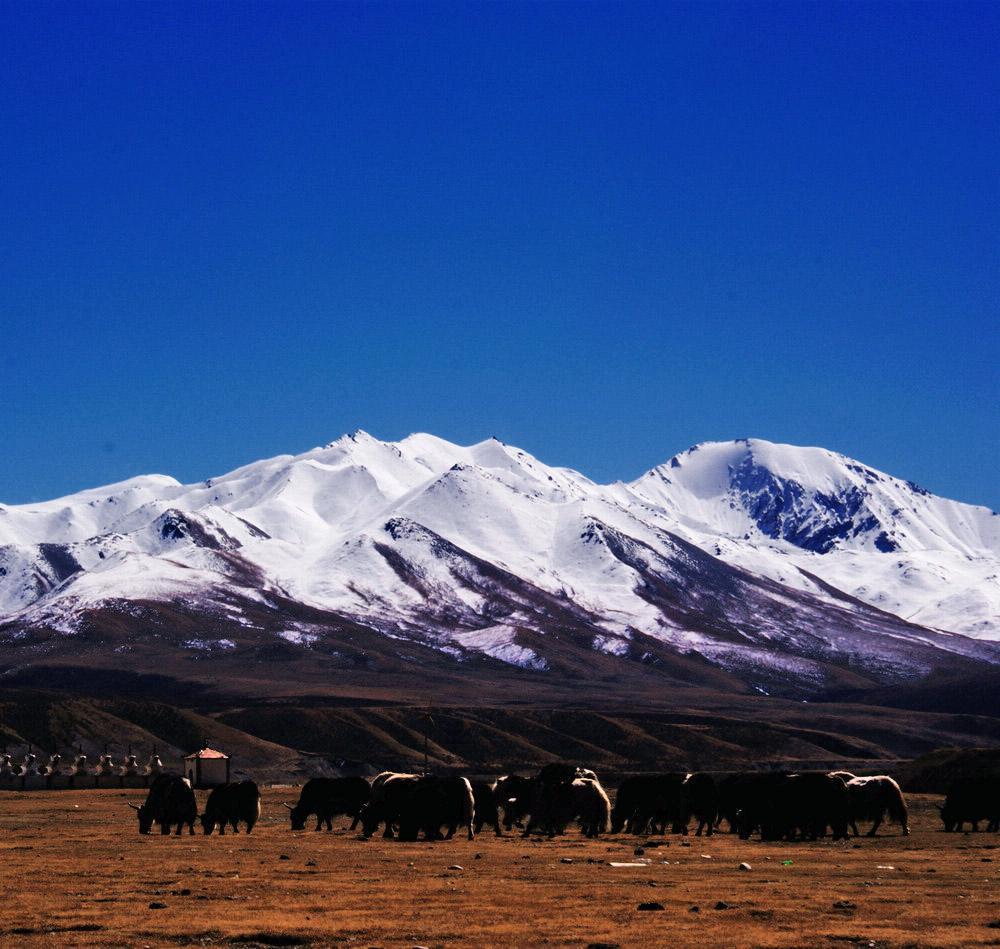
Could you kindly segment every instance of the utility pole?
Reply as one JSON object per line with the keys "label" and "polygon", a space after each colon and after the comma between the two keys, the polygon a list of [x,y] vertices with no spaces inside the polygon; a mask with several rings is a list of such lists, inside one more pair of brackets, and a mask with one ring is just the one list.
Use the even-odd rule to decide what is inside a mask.
{"label": "utility pole", "polygon": [[426,776],[429,772],[429,759],[428,754],[429,728],[434,724],[429,708],[423,712],[422,716],[424,723],[423,745],[424,757],[424,765],[423,772]]}

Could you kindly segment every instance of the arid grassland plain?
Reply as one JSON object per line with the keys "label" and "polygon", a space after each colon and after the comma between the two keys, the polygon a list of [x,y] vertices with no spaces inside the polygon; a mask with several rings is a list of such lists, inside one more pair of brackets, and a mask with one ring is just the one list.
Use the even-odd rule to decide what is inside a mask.
{"label": "arid grassland plain", "polygon": [[1000,835],[984,833],[944,834],[932,796],[910,796],[913,836],[901,837],[894,825],[873,839],[810,843],[760,843],[720,833],[711,838],[606,836],[588,841],[574,831],[551,841],[492,835],[427,844],[360,839],[341,818],[332,832],[292,832],[282,802],[297,797],[294,788],[265,788],[263,818],[252,836],[140,836],[127,802],[143,791],[0,792],[0,941],[6,945],[50,946],[279,945],[352,946],[656,946],[871,947],[1000,945]]}

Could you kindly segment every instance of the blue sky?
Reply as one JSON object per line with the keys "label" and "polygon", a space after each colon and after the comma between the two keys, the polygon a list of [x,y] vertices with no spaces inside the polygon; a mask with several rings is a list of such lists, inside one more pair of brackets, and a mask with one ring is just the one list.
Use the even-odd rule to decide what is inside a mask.
{"label": "blue sky", "polygon": [[750,4],[73,4],[5,4],[0,44],[0,399],[0,501],[24,502],[153,471],[195,481],[265,455],[304,450],[358,426],[387,439],[423,429],[466,444],[492,435],[599,479],[630,478],[697,441],[748,436],[831,447],[947,495],[1000,508],[997,315],[1000,308],[1000,6],[950,3]]}

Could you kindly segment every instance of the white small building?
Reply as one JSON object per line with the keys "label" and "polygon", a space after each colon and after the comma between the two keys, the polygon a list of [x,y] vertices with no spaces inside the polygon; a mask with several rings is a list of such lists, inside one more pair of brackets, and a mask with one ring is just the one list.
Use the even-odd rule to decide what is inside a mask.
{"label": "white small building", "polygon": [[210,788],[230,782],[230,759],[228,755],[207,747],[184,757],[184,772],[194,788]]}

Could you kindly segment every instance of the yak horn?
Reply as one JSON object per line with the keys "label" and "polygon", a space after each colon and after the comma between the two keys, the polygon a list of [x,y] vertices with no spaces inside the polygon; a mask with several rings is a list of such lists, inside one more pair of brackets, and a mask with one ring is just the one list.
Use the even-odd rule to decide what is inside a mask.
{"label": "yak horn", "polygon": [[131,802],[127,802],[129,807],[138,812],[141,808],[138,806]]}
{"label": "yak horn", "polygon": [[286,802],[282,802],[282,805],[290,811],[294,809],[293,807]]}

